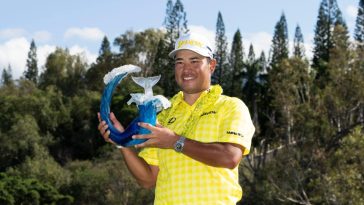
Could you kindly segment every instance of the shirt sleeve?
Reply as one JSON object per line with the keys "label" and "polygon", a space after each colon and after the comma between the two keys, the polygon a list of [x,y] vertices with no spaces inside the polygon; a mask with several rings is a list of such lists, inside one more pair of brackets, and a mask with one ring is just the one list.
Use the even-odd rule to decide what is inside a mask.
{"label": "shirt sleeve", "polygon": [[226,142],[233,143],[241,145],[245,148],[243,155],[247,155],[249,153],[251,145],[251,141],[255,130],[248,108],[240,99],[236,98],[231,98],[226,101],[222,109],[223,113],[222,120],[220,120],[220,125],[219,142]]}

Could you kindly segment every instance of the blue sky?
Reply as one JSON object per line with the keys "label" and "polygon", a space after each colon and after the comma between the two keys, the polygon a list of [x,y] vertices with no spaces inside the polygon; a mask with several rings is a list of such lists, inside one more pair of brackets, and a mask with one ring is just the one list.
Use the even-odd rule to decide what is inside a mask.
{"label": "blue sky", "polygon": [[[34,39],[37,46],[38,61],[41,71],[47,55],[57,47],[68,48],[72,54],[82,54],[88,63],[92,63],[97,56],[103,36],[107,36],[111,43],[118,36],[128,30],[141,31],[150,28],[161,28],[164,20],[167,0],[107,0],[103,1],[91,0],[64,0],[60,1],[40,0],[5,0],[1,2],[0,23],[0,71],[10,64],[13,71],[13,76],[16,80],[24,71],[28,51],[31,39]],[[231,39],[236,30],[240,29],[246,50],[252,42],[257,56],[263,49],[266,53],[269,49],[275,25],[284,11],[286,16],[290,40],[293,39],[294,31],[297,24],[301,27],[305,39],[306,53],[310,58],[312,46],[314,29],[317,18],[320,0],[200,0],[181,0],[187,13],[188,26],[190,30],[202,32],[213,41],[216,28],[217,15],[219,11],[222,13],[227,37]],[[355,21],[359,0],[336,0],[352,35],[354,29]]]}

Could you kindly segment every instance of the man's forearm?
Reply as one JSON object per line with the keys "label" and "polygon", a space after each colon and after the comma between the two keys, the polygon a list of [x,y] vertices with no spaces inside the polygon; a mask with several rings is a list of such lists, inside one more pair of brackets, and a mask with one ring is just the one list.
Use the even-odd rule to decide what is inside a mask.
{"label": "man's forearm", "polygon": [[232,169],[236,167],[239,163],[242,157],[243,149],[245,149],[240,146],[235,144],[229,143],[204,143],[189,139],[186,139],[184,147],[182,153],[196,160],[211,166],[227,168]]}
{"label": "man's forearm", "polygon": [[144,188],[153,188],[155,185],[158,172],[158,168],[154,166],[147,164],[145,160],[139,157],[135,151],[131,148],[121,148],[119,149],[122,154],[123,154],[124,160],[130,172],[134,177],[137,180],[138,184]]}

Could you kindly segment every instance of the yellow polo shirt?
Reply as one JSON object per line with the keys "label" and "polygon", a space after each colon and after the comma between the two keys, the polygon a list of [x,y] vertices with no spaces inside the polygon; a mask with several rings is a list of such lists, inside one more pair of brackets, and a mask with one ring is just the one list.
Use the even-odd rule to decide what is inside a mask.
{"label": "yellow polo shirt", "polygon": [[[233,169],[221,168],[206,165],[172,149],[145,148],[138,154],[148,163],[152,165],[159,166],[159,173],[157,179],[155,194],[155,204],[181,205],[192,204],[219,204],[223,205],[234,204],[240,200],[242,196],[242,190],[239,184],[238,175],[238,167]],[[245,148],[244,155],[248,154],[250,149],[251,139],[255,130],[247,106],[239,99],[221,95],[222,91],[221,86],[212,86],[210,90],[204,92],[195,103],[191,106],[183,100],[183,93],[181,92],[171,99],[172,104],[171,108],[162,112],[158,116],[158,120],[162,125],[187,138],[206,143],[213,142],[222,142],[235,143],[241,145]]]}

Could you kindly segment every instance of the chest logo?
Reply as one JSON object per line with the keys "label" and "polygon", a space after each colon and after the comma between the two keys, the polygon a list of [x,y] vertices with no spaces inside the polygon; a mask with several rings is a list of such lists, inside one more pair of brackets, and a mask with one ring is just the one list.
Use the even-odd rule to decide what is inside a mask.
{"label": "chest logo", "polygon": [[208,111],[210,112],[205,112],[200,115],[200,117],[212,114],[216,114],[218,112],[214,111]]}
{"label": "chest logo", "polygon": [[168,121],[168,125],[169,125],[175,122],[176,120],[176,118],[174,117],[170,118]]}

